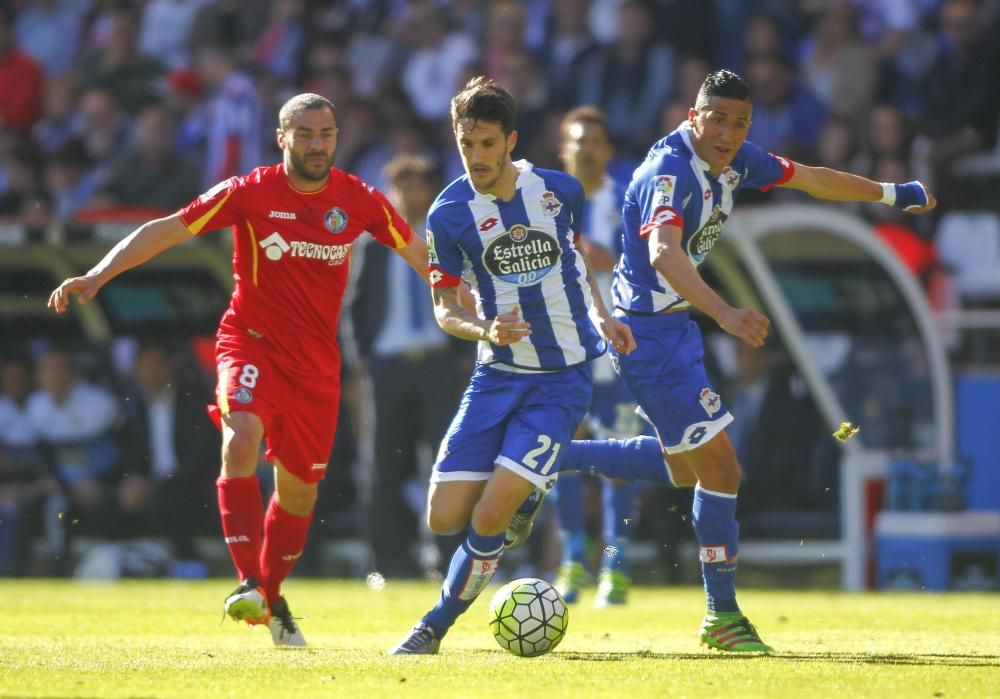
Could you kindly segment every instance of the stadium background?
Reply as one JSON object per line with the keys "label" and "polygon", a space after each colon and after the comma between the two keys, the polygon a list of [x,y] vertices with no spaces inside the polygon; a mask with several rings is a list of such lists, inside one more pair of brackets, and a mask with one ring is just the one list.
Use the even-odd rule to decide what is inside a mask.
{"label": "stadium background", "polygon": [[[484,72],[510,88],[520,103],[518,157],[558,169],[558,121],[571,106],[594,103],[608,113],[618,148],[613,174],[626,179],[647,146],[683,118],[706,71],[724,66],[745,73],[757,95],[750,139],[777,153],[890,181],[923,180],[941,201],[934,216],[907,219],[882,206],[827,205],[868,224],[905,264],[924,291],[956,379],[957,459],[947,484],[936,476],[940,464],[917,459],[929,429],[900,417],[910,399],[903,371],[858,409],[862,426],[884,425],[883,444],[898,457],[872,496],[884,510],[955,512],[1000,510],[996,435],[987,427],[1000,399],[1000,201],[993,193],[1000,182],[1000,49],[1000,2],[964,0],[658,1],[583,0],[342,2],[199,0],[5,2],[0,21],[0,339],[5,358],[2,390],[6,396],[57,391],[73,379],[63,359],[67,350],[80,378],[97,387],[93,406],[117,405],[95,428],[67,435],[40,421],[0,423],[0,575],[177,576],[229,575],[229,565],[218,539],[212,483],[217,467],[217,439],[199,407],[211,397],[211,335],[228,298],[230,245],[225,232],[195,240],[109,285],[96,303],[59,318],[45,309],[47,294],[63,277],[86,269],[140,221],[177,208],[221,179],[279,159],[272,137],[277,109],[286,98],[305,89],[326,95],[338,106],[338,165],[385,191],[383,166],[399,152],[428,156],[446,182],[461,173],[447,118],[448,99],[470,75]],[[777,399],[778,410],[762,412],[752,426],[755,434],[776,435],[748,466],[740,513],[749,539],[833,540],[841,535],[837,452],[807,391]],[[361,577],[374,566],[367,542],[367,492],[378,469],[372,458],[372,410],[365,357],[353,356],[346,336],[345,405],[307,554],[295,574]],[[697,574],[690,554],[689,497],[650,487],[643,490],[636,526],[636,577],[655,582],[691,582]],[[191,406],[170,468],[138,436],[149,428],[133,408],[146,352]],[[1000,535],[989,519],[972,547],[932,564],[949,568],[882,579],[884,585],[968,587],[997,588]],[[556,562],[550,527],[506,572],[550,573]],[[838,584],[820,558],[782,563],[782,584]],[[417,531],[428,449],[400,498],[414,506],[394,513],[401,531]],[[740,376],[733,349],[719,345],[715,380],[738,395]],[[397,571],[400,577],[418,576],[433,567],[434,546],[416,536],[412,569]],[[795,387],[796,368],[777,343],[766,368]],[[801,201],[794,192],[779,191],[740,203],[772,207]],[[459,386],[471,362],[471,347],[456,345],[453,384]],[[875,347],[875,364],[899,365],[899,346]],[[92,476],[93,487],[83,488],[58,465],[68,461]],[[740,574],[745,583],[769,581],[766,555],[759,573]],[[805,426],[780,422],[787,413],[804,416]],[[789,429],[807,441],[789,446]]]}

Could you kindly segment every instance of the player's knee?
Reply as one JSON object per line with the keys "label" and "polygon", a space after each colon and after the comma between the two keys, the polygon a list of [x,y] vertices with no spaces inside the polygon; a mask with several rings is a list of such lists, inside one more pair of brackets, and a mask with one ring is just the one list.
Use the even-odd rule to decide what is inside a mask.
{"label": "player's knee", "polygon": [[472,514],[472,526],[481,535],[490,536],[505,532],[509,523],[512,513],[508,512],[502,503],[498,503],[480,500],[476,505]]}
{"label": "player's knee", "polygon": [[229,434],[223,446],[223,466],[224,474],[228,476],[249,476],[256,471],[260,442],[250,434],[242,432],[234,432]]}
{"label": "player's knee", "polygon": [[443,513],[434,509],[430,509],[427,514],[427,522],[428,526],[432,532],[438,535],[451,535],[459,532],[465,524],[465,522],[459,522],[453,513]]}

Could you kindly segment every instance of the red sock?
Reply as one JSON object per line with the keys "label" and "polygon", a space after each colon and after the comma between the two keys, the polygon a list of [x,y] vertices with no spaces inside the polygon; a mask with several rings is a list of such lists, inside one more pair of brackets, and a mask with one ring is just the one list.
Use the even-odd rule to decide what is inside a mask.
{"label": "red sock", "polygon": [[220,477],[216,482],[222,529],[227,546],[241,581],[254,577],[260,579],[260,557],[262,530],[264,516],[262,496],[257,476],[244,478]]}
{"label": "red sock", "polygon": [[263,583],[269,604],[278,598],[281,584],[288,576],[301,554],[305,544],[308,530],[312,517],[312,512],[305,516],[296,516],[283,509],[277,501],[277,496],[273,495],[268,506],[264,523],[264,541],[260,557],[260,568],[263,574]]}

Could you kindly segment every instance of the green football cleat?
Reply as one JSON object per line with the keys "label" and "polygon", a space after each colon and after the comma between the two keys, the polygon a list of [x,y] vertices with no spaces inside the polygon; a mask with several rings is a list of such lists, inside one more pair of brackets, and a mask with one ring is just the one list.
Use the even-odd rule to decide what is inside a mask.
{"label": "green football cleat", "polygon": [[577,562],[568,562],[561,565],[554,581],[553,585],[567,604],[573,604],[577,602],[581,588],[592,585],[592,579],[590,574],[586,569],[583,563]]}
{"label": "green football cleat", "polygon": [[599,574],[595,604],[599,608],[626,604],[630,585],[630,577],[623,572],[615,570],[602,569]]}
{"label": "green football cleat", "polygon": [[773,653],[773,648],[762,641],[754,625],[740,612],[730,613],[715,613],[709,612],[702,623],[700,640],[702,644],[721,651],[755,653]]}

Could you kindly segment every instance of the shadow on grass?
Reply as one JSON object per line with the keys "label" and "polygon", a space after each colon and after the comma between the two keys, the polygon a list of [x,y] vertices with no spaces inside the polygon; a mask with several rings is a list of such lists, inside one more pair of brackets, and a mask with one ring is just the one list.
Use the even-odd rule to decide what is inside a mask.
{"label": "shadow on grass", "polygon": [[769,654],[732,654],[709,651],[685,653],[660,653],[649,651],[623,652],[558,652],[552,657],[570,661],[577,660],[593,662],[619,662],[642,659],[673,661],[684,660],[700,660],[716,662],[754,660],[763,662],[786,661],[804,661],[849,664],[935,666],[995,667],[1000,667],[1000,658],[996,655],[987,655],[952,653],[883,653],[817,652],[791,653],[780,652]]}

